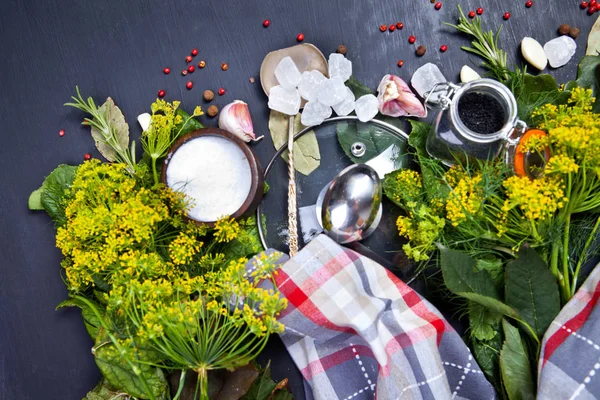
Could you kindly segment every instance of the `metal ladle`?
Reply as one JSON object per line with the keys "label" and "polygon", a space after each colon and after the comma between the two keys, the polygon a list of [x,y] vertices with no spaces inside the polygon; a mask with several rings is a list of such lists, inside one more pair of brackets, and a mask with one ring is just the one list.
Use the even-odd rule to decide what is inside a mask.
{"label": "metal ladle", "polygon": [[[266,95],[269,96],[270,89],[278,84],[275,74],[275,70],[280,61],[287,56],[291,57],[300,73],[312,70],[319,70],[323,75],[328,76],[328,65],[325,57],[318,48],[310,44],[302,44],[268,53],[261,65],[260,73],[261,85]],[[287,147],[288,151],[288,227],[290,239],[289,242],[290,256],[292,257],[298,252],[298,237],[295,174],[293,154],[294,132],[294,120],[295,116],[289,116],[288,141]],[[302,108],[305,103],[303,99],[301,106]]]}
{"label": "metal ladle", "polygon": [[354,164],[341,171],[321,192],[316,202],[316,212],[318,221],[328,235],[337,242],[341,244],[346,244],[364,239],[374,232],[381,220],[382,212],[382,184],[377,172],[367,164]]}

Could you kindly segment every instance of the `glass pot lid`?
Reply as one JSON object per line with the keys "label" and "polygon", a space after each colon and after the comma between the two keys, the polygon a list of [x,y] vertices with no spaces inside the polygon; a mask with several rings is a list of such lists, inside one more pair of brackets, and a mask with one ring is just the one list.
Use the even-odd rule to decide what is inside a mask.
{"label": "glass pot lid", "polygon": [[[317,216],[316,207],[317,199],[322,190],[345,168],[356,163],[367,163],[379,171],[381,166],[373,165],[373,158],[376,165],[393,150],[394,169],[416,167],[407,151],[408,135],[401,129],[384,121],[374,120],[362,124],[355,116],[329,118],[321,125],[304,129],[295,136],[296,142],[305,136],[314,135],[319,146],[320,156],[320,165],[307,176],[296,171],[299,247],[301,248],[322,232]],[[258,228],[263,248],[271,248],[288,253],[288,223],[287,202],[288,168],[285,156],[287,147],[283,146],[274,156],[265,169],[265,182],[270,186],[256,212],[257,221],[262,221]],[[395,223],[402,211],[383,195],[381,220],[376,230],[367,238],[360,242],[344,245],[369,257],[397,273],[406,280],[412,277],[413,264],[405,255],[401,248],[407,241],[400,237]],[[396,125],[402,122],[398,119],[389,119]]]}

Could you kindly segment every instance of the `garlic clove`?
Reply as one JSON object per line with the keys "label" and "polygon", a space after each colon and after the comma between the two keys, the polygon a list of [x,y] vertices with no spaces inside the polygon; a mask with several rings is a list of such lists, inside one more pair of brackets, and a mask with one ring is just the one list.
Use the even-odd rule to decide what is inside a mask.
{"label": "garlic clove", "polygon": [[546,54],[541,44],[534,39],[530,37],[524,37],[521,43],[521,51],[523,56],[530,64],[536,68],[541,71],[545,69],[548,62]]}
{"label": "garlic clove", "polygon": [[248,142],[258,140],[255,135],[249,109],[247,103],[240,100],[236,100],[225,106],[221,111],[218,122],[219,128],[223,129],[235,135],[245,142]]}
{"label": "garlic clove", "polygon": [[474,70],[470,67],[466,65],[465,65],[461,68],[460,75],[460,79],[462,83],[467,83],[481,78],[481,76]]}
{"label": "garlic clove", "polygon": [[140,114],[137,118],[137,120],[143,131],[147,131],[149,129],[151,122],[151,115],[148,113],[142,113],[144,114]]}
{"label": "garlic clove", "polygon": [[393,117],[408,116],[413,116],[421,118],[425,117],[427,114],[426,110],[421,103],[408,86],[402,79],[394,75],[388,74],[383,77],[378,87],[378,104],[379,110],[382,114]]}

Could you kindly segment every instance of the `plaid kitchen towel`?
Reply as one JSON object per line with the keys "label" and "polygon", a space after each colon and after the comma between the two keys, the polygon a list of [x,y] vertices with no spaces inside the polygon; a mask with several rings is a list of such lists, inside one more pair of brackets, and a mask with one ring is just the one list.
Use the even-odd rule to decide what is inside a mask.
{"label": "plaid kitchen towel", "polygon": [[320,235],[280,268],[275,279],[278,289],[289,300],[289,305],[282,315],[281,322],[285,324],[285,332],[280,336],[305,379],[307,399],[329,400],[340,399],[352,400],[373,399],[495,399],[495,393],[460,337],[434,307],[387,270],[373,261],[339,245],[324,235]]}
{"label": "plaid kitchen towel", "polygon": [[576,294],[561,311],[547,331],[543,340],[539,366],[538,391],[538,399],[595,399],[600,397],[600,375],[600,356],[600,308],[597,303],[600,296],[600,267],[597,266]]}

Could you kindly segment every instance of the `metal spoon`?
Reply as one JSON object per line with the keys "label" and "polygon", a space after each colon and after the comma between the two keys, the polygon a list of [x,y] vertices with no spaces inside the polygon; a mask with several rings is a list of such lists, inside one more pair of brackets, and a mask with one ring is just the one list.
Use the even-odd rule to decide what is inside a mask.
{"label": "metal spoon", "polygon": [[374,232],[381,220],[382,212],[381,200],[382,196],[382,186],[381,181],[376,170],[365,164],[355,164],[341,171],[332,182],[323,189],[317,201],[316,210],[319,222],[327,234],[338,243],[345,244],[362,240]]}
{"label": "metal spoon", "polygon": [[[281,60],[285,57],[290,56],[301,73],[311,70],[318,70],[328,77],[328,66],[327,61],[323,54],[313,45],[305,43],[295,46],[275,51],[268,54],[263,61],[260,72],[261,85],[268,97],[271,88],[278,84],[274,71]],[[289,242],[290,256],[292,257],[297,253],[298,249],[297,213],[296,198],[296,193],[295,172],[293,158],[294,126],[294,116],[289,116],[288,143],[288,161],[289,165],[288,172],[288,218]],[[305,104],[303,100],[301,107]]]}

